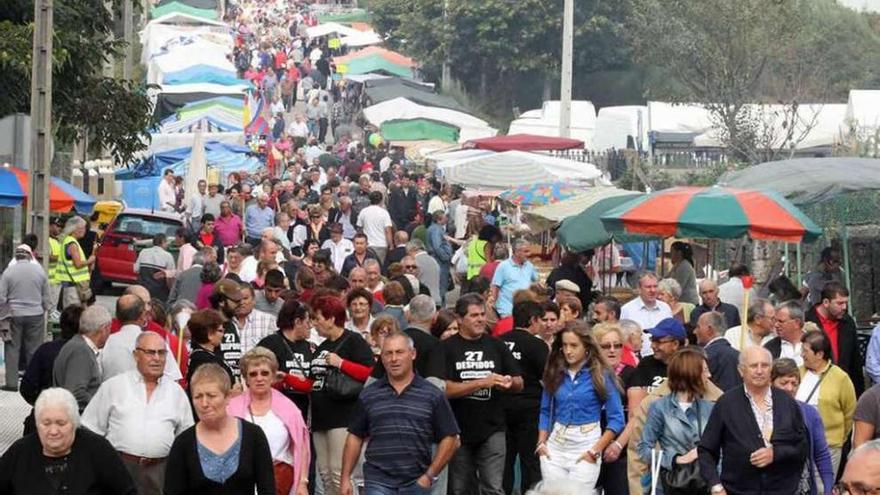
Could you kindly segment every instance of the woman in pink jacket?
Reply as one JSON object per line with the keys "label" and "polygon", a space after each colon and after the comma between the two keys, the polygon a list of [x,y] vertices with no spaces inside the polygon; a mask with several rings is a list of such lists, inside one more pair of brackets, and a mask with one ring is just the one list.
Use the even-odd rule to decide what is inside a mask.
{"label": "woman in pink jacket", "polygon": [[298,408],[287,398],[272,387],[278,368],[276,357],[270,350],[260,347],[255,347],[242,356],[240,366],[241,372],[247,386],[247,391],[231,400],[227,408],[228,414],[259,425],[267,437],[274,464],[276,487],[276,495],[308,495],[308,474],[310,458],[310,448],[309,431]]}

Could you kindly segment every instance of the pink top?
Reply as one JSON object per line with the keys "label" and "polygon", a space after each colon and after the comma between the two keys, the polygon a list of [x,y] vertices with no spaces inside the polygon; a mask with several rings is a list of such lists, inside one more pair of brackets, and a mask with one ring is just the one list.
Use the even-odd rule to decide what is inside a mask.
{"label": "pink top", "polygon": [[238,245],[241,240],[241,233],[243,230],[243,224],[240,217],[233,213],[228,217],[219,216],[215,220],[214,233],[219,237],[222,244],[225,247]]}
{"label": "pink top", "polygon": [[212,292],[213,292],[214,284],[210,283],[203,283],[198,292],[197,293],[195,304],[198,310],[211,309],[211,306],[209,298]]}
{"label": "pink top", "polygon": [[[282,420],[290,435],[290,452],[293,458],[294,482],[288,495],[295,495],[302,477],[307,476],[310,457],[310,447],[309,432],[301,413],[294,403],[277,390],[271,388],[271,411]],[[246,420],[250,417],[249,408],[251,401],[250,393],[244,393],[231,399],[227,407],[227,413],[232,416]]]}

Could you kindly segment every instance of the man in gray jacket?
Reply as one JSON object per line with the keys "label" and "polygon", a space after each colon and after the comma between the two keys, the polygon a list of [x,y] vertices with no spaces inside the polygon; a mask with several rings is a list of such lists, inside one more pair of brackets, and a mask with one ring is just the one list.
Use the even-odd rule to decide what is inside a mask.
{"label": "man in gray jacket", "polygon": [[18,391],[19,356],[24,348],[25,368],[39,345],[43,343],[45,335],[45,312],[51,309],[50,287],[47,275],[41,264],[32,263],[33,255],[30,245],[22,244],[15,249],[16,262],[7,268],[0,278],[0,324],[7,323],[9,334],[4,340],[6,383],[2,390]]}
{"label": "man in gray jacket", "polygon": [[54,363],[53,372],[53,379],[54,385],[69,390],[77,400],[80,411],[83,411],[97,391],[102,381],[102,372],[98,355],[109,337],[112,317],[106,308],[97,305],[93,305],[84,310],[80,318],[79,329],[79,334],[73,337],[63,346]]}
{"label": "man in gray jacket", "polygon": [[194,254],[192,260],[192,266],[177,275],[169,295],[168,301],[169,307],[180,300],[185,300],[194,303],[202,284],[201,277],[202,269],[205,263],[204,254],[200,251]]}

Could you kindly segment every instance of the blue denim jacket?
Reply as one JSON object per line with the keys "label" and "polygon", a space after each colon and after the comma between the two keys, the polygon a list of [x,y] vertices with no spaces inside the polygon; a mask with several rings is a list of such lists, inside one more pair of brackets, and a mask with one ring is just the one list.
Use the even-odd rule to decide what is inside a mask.
{"label": "blue denim jacket", "polygon": [[615,377],[610,372],[606,374],[606,399],[604,403],[595,391],[589,370],[585,366],[575,376],[574,381],[566,370],[563,379],[552,400],[546,389],[542,393],[539,422],[539,430],[550,432],[555,422],[565,425],[582,425],[599,422],[604,407],[607,420],[606,429],[612,430],[616,435],[623,431],[625,422],[620,392],[615,384]]}
{"label": "blue denim jacket", "polygon": [[678,404],[676,394],[672,393],[653,402],[650,406],[641,438],[637,446],[637,450],[640,457],[644,462],[651,463],[651,453],[658,441],[663,452],[662,468],[670,469],[675,456],[685,454],[694,448],[699,441],[702,431],[698,431],[697,409],[699,412],[701,429],[705,429],[714,403],[704,399],[696,400],[685,413]]}

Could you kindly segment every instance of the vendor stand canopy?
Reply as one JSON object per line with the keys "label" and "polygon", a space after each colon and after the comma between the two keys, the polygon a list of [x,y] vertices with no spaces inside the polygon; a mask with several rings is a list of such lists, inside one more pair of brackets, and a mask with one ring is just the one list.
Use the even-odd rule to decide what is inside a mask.
{"label": "vendor stand canopy", "polygon": [[153,7],[150,14],[154,17],[161,17],[170,14],[185,14],[208,20],[217,20],[219,16],[215,8],[208,9],[195,7],[178,0]]}
{"label": "vendor stand canopy", "polygon": [[575,216],[599,201],[608,197],[630,195],[633,192],[607,186],[596,187],[580,189],[577,194],[570,198],[559,202],[529,209],[523,212],[523,219],[534,233],[551,229],[569,217]]}
{"label": "vendor stand canopy", "polygon": [[377,55],[390,62],[401,66],[412,67],[417,65],[416,61],[397,52],[380,47],[372,46],[345,55],[334,57],[333,61],[337,64],[347,64],[355,60],[372,56]]}
{"label": "vendor stand canopy", "polygon": [[400,65],[390,61],[378,54],[374,54],[364,57],[358,58],[342,64],[336,63],[337,69],[341,66],[345,67],[343,74],[352,74],[354,75],[372,73],[379,73],[411,78],[413,77],[413,70],[411,66]]}
{"label": "vendor stand canopy", "polygon": [[564,182],[554,182],[550,183],[541,183],[513,188],[502,192],[498,196],[499,199],[513,204],[519,206],[537,206],[557,203],[564,200],[569,199],[578,194],[581,188],[575,185]]}
{"label": "vendor stand canopy", "polygon": [[588,207],[579,213],[563,220],[556,232],[559,243],[571,251],[582,251],[603,246],[614,240],[621,243],[638,242],[653,239],[655,236],[623,233],[614,234],[606,228],[601,219],[604,214],[643,195],[642,193],[617,190],[618,191],[595,201]]}
{"label": "vendor stand canopy", "polygon": [[477,139],[464,143],[463,148],[484,149],[499,152],[515,150],[518,151],[555,151],[575,149],[583,149],[584,145],[583,141],[576,139],[554,137],[529,134],[513,134],[504,136],[494,136],[489,138]]}
{"label": "vendor stand canopy", "polygon": [[460,142],[472,139],[493,136],[498,132],[485,121],[466,113],[448,109],[420,105],[405,98],[396,98],[363,109],[364,116],[368,122],[378,127],[388,120],[402,119],[404,120],[422,118],[441,122],[455,126],[460,129]]}
{"label": "vendor stand canopy", "polygon": [[779,192],[796,204],[800,205],[828,200],[843,193],[856,192],[872,189],[880,191],[880,159],[844,157],[832,158],[803,158],[763,163],[739,171],[727,172],[717,181],[719,185],[738,188],[754,188],[765,187]]}
{"label": "vendor stand canopy", "polygon": [[459,139],[459,129],[455,126],[441,122],[428,119],[396,119],[384,122],[380,127],[380,132],[383,138],[387,141],[423,141],[428,140],[439,141],[449,143],[457,143]]}
{"label": "vendor stand canopy", "polygon": [[[85,193],[68,183],[56,177],[51,177],[49,192],[50,211],[54,212],[65,213],[75,210],[80,214],[90,214],[96,202],[95,198]],[[27,199],[30,188],[30,172],[16,167],[0,167],[0,206],[7,207],[17,206]]]}
{"label": "vendor stand canopy", "polygon": [[364,91],[371,104],[376,104],[396,98],[403,97],[415,103],[422,105],[450,109],[463,112],[467,110],[451,97],[434,93],[433,88],[398,77],[390,77],[381,81],[387,84],[366,85]]}
{"label": "vendor stand canopy", "polygon": [[505,152],[480,156],[451,163],[447,161],[441,164],[444,178],[449,182],[470,187],[492,189],[505,189],[545,182],[557,182],[561,181],[593,185],[604,182],[601,171],[592,164],[557,158],[531,153],[516,151]]}
{"label": "vendor stand canopy", "polygon": [[312,39],[330,35],[347,36],[355,36],[360,35],[361,31],[336,22],[326,22],[307,28],[306,31],[308,38]]}
{"label": "vendor stand canopy", "polygon": [[757,240],[775,240],[795,243],[804,241],[811,242],[823,234],[822,230],[810,219],[779,193],[769,190],[737,189],[715,186],[707,188],[695,187],[677,187],[645,195],[623,204],[602,215],[601,219],[608,232],[652,235],[662,237],[721,239],[739,238],[745,235]]}

